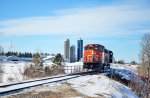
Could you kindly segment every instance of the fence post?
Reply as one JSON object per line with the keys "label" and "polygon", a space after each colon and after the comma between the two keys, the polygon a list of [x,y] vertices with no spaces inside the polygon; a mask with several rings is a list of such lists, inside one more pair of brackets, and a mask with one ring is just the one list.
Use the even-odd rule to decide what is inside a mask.
{"label": "fence post", "polygon": [[72,72],[72,65],[71,67],[71,74]]}
{"label": "fence post", "polygon": [[67,75],[68,73],[68,66],[66,66],[67,68]]}
{"label": "fence post", "polygon": [[78,68],[78,72],[80,72],[80,65]]}
{"label": "fence post", "polygon": [[81,66],[79,66],[79,72],[81,72]]}

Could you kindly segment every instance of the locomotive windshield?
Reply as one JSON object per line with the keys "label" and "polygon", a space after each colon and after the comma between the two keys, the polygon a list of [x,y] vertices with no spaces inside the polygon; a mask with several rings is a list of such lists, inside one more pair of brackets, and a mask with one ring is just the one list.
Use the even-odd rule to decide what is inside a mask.
{"label": "locomotive windshield", "polygon": [[103,47],[99,47],[99,50],[102,51],[103,51]]}
{"label": "locomotive windshield", "polygon": [[98,46],[96,47],[85,47],[85,50],[96,50],[103,51],[103,47],[99,46],[101,47]]}

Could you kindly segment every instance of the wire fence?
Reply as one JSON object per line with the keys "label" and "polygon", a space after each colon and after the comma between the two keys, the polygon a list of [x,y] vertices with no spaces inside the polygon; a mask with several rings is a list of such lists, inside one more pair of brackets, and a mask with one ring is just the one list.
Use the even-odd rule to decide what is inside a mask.
{"label": "wire fence", "polygon": [[82,66],[63,66],[64,72],[68,74],[77,73],[86,71],[85,70],[85,68],[84,70]]}

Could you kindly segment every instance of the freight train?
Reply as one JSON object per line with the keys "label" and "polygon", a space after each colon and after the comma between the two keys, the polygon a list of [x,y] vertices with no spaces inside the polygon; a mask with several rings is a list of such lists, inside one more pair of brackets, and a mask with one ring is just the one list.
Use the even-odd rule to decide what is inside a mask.
{"label": "freight train", "polygon": [[103,70],[105,69],[103,68],[110,68],[110,63],[113,63],[113,52],[109,50],[106,49],[103,45],[97,44],[89,44],[85,46],[84,49],[84,55],[83,59],[84,65],[83,63],[83,68],[88,69],[95,70],[100,70],[98,71]]}

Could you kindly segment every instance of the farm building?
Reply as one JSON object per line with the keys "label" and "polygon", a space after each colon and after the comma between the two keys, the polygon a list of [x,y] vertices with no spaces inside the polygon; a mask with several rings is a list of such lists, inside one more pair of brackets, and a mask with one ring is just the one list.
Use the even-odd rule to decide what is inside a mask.
{"label": "farm building", "polygon": [[20,58],[16,56],[8,56],[7,59],[7,61],[21,61],[21,58]]}

